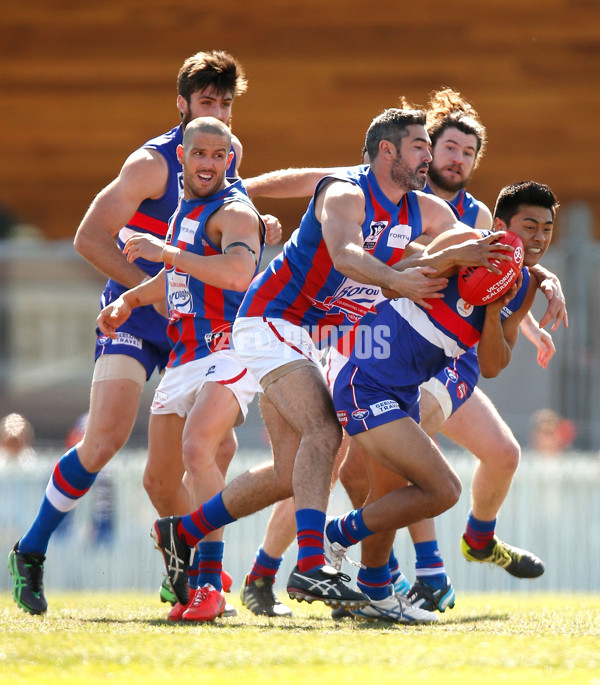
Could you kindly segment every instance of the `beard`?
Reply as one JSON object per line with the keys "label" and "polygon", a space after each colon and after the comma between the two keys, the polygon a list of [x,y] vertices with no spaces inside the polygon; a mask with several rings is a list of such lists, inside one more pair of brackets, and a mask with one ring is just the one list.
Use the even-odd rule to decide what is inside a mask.
{"label": "beard", "polygon": [[435,166],[431,165],[429,168],[428,173],[430,180],[438,187],[447,192],[453,193],[457,193],[468,185],[471,176],[457,180],[450,180],[443,176],[439,170]]}
{"label": "beard", "polygon": [[425,186],[427,181],[426,174],[419,174],[418,171],[423,169],[427,172],[428,164],[422,164],[414,170],[410,168],[406,162],[400,158],[394,162],[391,171],[391,178],[397,185],[406,190],[422,190]]}

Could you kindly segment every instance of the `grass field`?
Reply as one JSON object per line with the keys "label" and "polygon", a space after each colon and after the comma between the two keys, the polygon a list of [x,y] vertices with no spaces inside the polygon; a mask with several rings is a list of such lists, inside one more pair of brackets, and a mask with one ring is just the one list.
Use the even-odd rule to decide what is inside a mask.
{"label": "grass field", "polygon": [[279,620],[252,616],[234,595],[230,600],[238,609],[238,617],[204,625],[167,623],[165,607],[155,595],[49,594],[50,608],[46,617],[32,617],[19,610],[7,593],[0,598],[0,683],[62,684],[129,683],[135,684],[236,683],[335,685],[438,682],[443,683],[600,683],[600,595],[461,595],[454,610],[446,612],[437,626],[409,627],[359,621],[332,621],[324,605],[291,602],[295,618]]}

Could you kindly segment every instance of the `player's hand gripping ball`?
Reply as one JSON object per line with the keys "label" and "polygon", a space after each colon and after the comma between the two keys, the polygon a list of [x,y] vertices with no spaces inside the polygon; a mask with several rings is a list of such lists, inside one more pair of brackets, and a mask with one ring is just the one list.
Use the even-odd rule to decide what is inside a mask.
{"label": "player's hand gripping ball", "polygon": [[523,266],[524,251],[521,239],[515,234],[510,231],[503,237],[494,242],[514,246],[514,252],[505,251],[513,258],[509,261],[490,260],[490,264],[501,270],[501,274],[493,273],[483,266],[475,267],[461,267],[458,276],[458,290],[462,299],[474,306],[486,305],[496,300],[506,293],[516,281]]}

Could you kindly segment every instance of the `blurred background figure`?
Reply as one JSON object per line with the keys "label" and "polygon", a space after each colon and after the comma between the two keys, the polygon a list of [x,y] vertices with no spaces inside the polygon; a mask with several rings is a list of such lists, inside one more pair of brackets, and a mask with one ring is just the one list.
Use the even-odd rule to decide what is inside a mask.
{"label": "blurred background figure", "polygon": [[34,435],[34,431],[30,422],[23,415],[16,413],[11,413],[0,419],[0,464],[4,466],[15,465],[26,468],[31,468],[34,464],[36,460],[36,453],[33,447]]}
{"label": "blurred background figure", "polygon": [[545,458],[556,458],[562,456],[571,446],[576,436],[576,428],[573,422],[564,418],[552,409],[544,408],[532,413],[530,424],[529,448],[539,456]]}
{"label": "blurred background figure", "polygon": [[[90,491],[91,507],[91,519],[86,525],[86,538],[97,545],[106,545],[113,542],[116,526],[115,519],[116,515],[115,506],[115,489],[113,479],[110,472],[110,465],[107,465],[100,473]],[[65,439],[65,449],[70,449],[78,444],[83,438],[88,419],[88,412],[79,416],[67,432]]]}

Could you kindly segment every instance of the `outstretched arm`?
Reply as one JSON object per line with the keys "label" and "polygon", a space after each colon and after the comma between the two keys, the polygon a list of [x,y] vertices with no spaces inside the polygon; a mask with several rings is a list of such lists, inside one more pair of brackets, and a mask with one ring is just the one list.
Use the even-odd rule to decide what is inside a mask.
{"label": "outstretched arm", "polygon": [[560,281],[556,275],[541,265],[538,264],[530,268],[531,273],[535,276],[539,284],[539,288],[548,300],[548,306],[538,325],[542,328],[552,321],[551,331],[556,331],[562,322],[566,329],[568,326],[568,317],[565,298]]}

